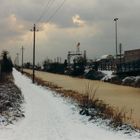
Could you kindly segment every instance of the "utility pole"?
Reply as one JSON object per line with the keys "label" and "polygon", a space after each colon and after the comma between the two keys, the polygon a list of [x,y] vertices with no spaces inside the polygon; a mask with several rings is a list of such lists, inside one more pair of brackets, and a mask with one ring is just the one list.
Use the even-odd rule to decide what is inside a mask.
{"label": "utility pole", "polygon": [[115,39],[116,37],[115,41],[116,53],[116,60],[117,58],[118,53],[117,48],[118,47],[117,44],[118,46],[117,40],[118,42],[117,38],[118,40],[117,28],[117,24],[118,18],[116,18],[114,19],[115,23]]}
{"label": "utility pole", "polygon": [[22,74],[23,72],[23,58],[24,48],[23,45],[21,49],[22,51]]}
{"label": "utility pole", "polygon": [[55,58],[57,59],[57,63],[59,63],[59,57]]}
{"label": "utility pole", "polygon": [[33,32],[33,65],[32,69],[33,69],[32,82],[35,83],[35,39],[36,31],[39,31],[37,30],[36,29],[36,25],[34,23],[33,29],[30,30]]}
{"label": "utility pole", "polygon": [[17,66],[19,66],[19,53],[15,54],[17,55]]}
{"label": "utility pole", "polygon": [[62,61],[61,56],[59,59],[61,64]]}

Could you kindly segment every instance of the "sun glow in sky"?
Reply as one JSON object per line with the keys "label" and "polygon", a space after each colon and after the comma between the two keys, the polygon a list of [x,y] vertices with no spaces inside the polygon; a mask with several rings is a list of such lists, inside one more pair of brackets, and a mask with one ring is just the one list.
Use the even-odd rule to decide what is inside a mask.
{"label": "sun glow in sky", "polygon": [[[48,22],[49,17],[52,16],[55,11],[64,0],[14,0],[10,1],[6,0],[1,0],[0,11],[0,31],[0,51],[4,50],[4,49],[9,51],[11,55],[13,60],[16,56],[16,52],[21,54],[21,50],[22,44],[24,47],[25,61],[32,61],[32,43],[33,37],[31,31],[29,30],[33,28],[33,24],[36,23],[39,32],[36,33],[36,61],[40,62],[47,58],[55,59],[57,56],[62,58],[63,61],[67,56],[67,52],[76,50],[76,45],[79,41],[81,45],[80,48],[82,50],[87,50],[87,54],[88,58],[98,58],[102,55],[107,54],[115,54],[115,25],[113,19],[117,17],[119,18],[118,23],[118,42],[123,44],[123,50],[135,49],[140,48],[140,34],[139,30],[140,20],[138,17],[140,14],[140,1],[136,0],[98,0],[66,0],[63,6],[52,19]],[[36,22],[41,16],[41,21]]]}

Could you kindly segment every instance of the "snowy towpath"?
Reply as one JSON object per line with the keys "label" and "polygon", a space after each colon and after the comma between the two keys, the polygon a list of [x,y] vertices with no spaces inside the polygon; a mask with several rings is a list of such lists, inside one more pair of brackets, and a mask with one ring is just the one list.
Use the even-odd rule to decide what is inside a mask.
{"label": "snowy towpath", "polygon": [[35,85],[33,85],[29,79],[24,76],[23,76],[18,72],[14,70],[13,75],[14,73],[15,83],[16,83],[18,87],[20,87],[25,98],[26,103],[24,104],[25,108],[25,118],[17,123],[14,123],[16,124],[5,127],[1,127],[0,134],[0,140],[131,140],[136,140],[139,138],[130,137],[122,134],[118,132],[112,132],[96,126],[96,125],[87,121],[86,122],[86,117],[82,116],[79,115],[78,112],[74,106],[63,99],[64,98],[58,97],[53,95],[51,91],[39,86]]}

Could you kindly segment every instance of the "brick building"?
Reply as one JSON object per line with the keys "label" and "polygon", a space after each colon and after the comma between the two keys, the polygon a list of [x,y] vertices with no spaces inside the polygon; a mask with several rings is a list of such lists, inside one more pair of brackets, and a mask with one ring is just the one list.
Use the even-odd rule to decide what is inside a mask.
{"label": "brick building", "polygon": [[140,49],[137,49],[133,50],[128,50],[124,52],[124,58],[125,62],[130,62],[140,60]]}

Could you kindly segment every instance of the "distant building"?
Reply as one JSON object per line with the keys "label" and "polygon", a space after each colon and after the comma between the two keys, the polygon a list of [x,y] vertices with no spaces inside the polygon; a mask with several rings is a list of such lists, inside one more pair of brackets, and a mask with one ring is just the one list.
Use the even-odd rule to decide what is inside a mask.
{"label": "distant building", "polygon": [[111,60],[115,58],[111,55],[102,55],[101,58],[101,60]]}
{"label": "distant building", "polygon": [[123,60],[121,62],[123,63],[118,63],[117,66],[117,73],[122,74],[133,76],[138,75],[140,75],[140,49],[137,49],[133,50],[129,50],[125,51],[123,56],[124,56]]}
{"label": "distant building", "polygon": [[98,69],[103,70],[113,70],[114,68],[114,57],[111,55],[105,55],[101,56],[101,58],[96,60],[97,63],[98,61]]}
{"label": "distant building", "polygon": [[124,58],[125,62],[129,62],[136,61],[140,60],[140,49],[136,49],[134,50],[128,50],[124,52]]}

